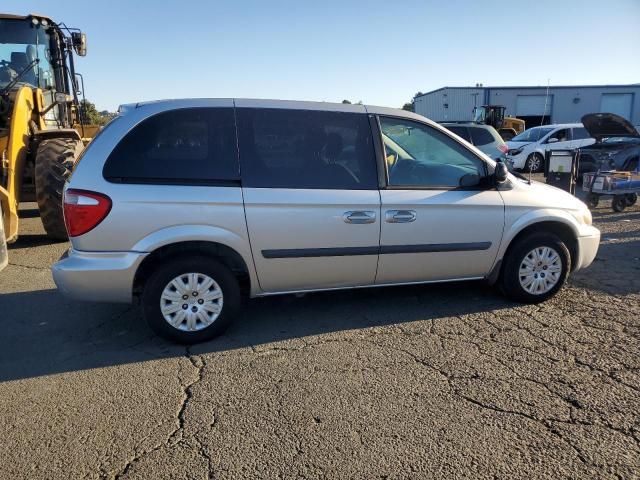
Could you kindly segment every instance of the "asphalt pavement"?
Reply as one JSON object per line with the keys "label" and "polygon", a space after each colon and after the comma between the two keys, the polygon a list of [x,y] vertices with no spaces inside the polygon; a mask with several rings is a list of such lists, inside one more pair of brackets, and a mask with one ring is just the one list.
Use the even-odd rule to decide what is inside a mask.
{"label": "asphalt pavement", "polygon": [[10,265],[0,275],[0,478],[238,479],[243,478],[488,478],[640,478],[640,207],[614,214],[606,201],[594,213],[595,224],[604,232],[600,252],[592,267],[573,276],[565,289],[551,301],[534,307],[514,304],[480,282],[335,292],[252,300],[224,337],[188,349],[154,337],[143,321],[138,306],[80,303],[65,299],[56,290],[48,267],[69,247],[66,243],[51,244],[45,237],[33,204],[22,209],[21,239],[10,247]]}

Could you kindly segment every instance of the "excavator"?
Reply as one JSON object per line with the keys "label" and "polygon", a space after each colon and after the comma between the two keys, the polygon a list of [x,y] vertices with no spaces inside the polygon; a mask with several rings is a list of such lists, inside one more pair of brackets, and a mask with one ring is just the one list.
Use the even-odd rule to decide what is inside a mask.
{"label": "excavator", "polygon": [[67,238],[63,217],[62,196],[63,187],[85,145],[96,134],[98,127],[85,124],[78,98],[82,77],[75,72],[74,55],[86,56],[86,34],[44,16],[0,14],[0,210],[2,218],[0,245],[13,242],[18,238],[19,224],[18,208],[20,203],[36,201],[45,231],[52,240],[61,241]]}
{"label": "excavator", "polygon": [[489,125],[494,127],[505,141],[511,140],[515,136],[525,130],[525,121],[511,116],[505,116],[505,106],[497,105],[483,105],[474,107],[473,114],[473,121],[477,123]]}

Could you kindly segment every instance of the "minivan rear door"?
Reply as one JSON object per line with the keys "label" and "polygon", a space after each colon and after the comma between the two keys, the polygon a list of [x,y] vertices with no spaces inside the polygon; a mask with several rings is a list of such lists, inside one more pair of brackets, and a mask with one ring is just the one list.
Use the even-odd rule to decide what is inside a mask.
{"label": "minivan rear door", "polygon": [[292,104],[291,108],[283,108],[281,103],[236,100],[240,161],[246,217],[253,257],[261,289],[266,293],[365,285],[374,283],[378,257],[380,222],[380,200],[372,135],[367,115],[361,106],[349,107],[353,112],[333,111],[331,105],[322,110],[304,109],[305,104]]}

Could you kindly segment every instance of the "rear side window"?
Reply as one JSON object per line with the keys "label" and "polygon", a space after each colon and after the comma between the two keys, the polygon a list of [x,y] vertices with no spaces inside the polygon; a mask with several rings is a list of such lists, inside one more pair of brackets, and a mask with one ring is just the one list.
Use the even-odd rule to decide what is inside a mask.
{"label": "rear side window", "polygon": [[367,116],[363,114],[301,110],[271,109],[237,109],[239,132],[239,147],[243,186],[261,188],[334,189],[377,189],[377,170],[370,126]]}
{"label": "rear side window", "polygon": [[103,172],[104,176],[107,180],[126,183],[222,184],[236,184],[239,180],[239,170],[237,156],[234,113],[232,108],[189,108],[163,112],[146,119],[131,130],[120,142],[108,157]]}
{"label": "rear side window", "polygon": [[488,129],[471,127],[469,129],[471,133],[472,140],[474,145],[478,146],[482,146],[490,144],[496,141],[493,136]]}
{"label": "rear side window", "polygon": [[592,138],[589,134],[585,128],[581,127],[579,128],[573,128],[573,139],[575,140]]}
{"label": "rear side window", "polygon": [[447,129],[459,136],[465,140],[471,143],[471,137],[466,127],[460,126],[446,126]]}

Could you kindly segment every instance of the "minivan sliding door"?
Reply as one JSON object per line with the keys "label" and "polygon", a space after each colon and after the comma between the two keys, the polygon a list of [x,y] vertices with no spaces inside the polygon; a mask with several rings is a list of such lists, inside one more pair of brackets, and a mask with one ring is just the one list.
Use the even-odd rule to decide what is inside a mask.
{"label": "minivan sliding door", "polygon": [[363,113],[273,108],[250,108],[236,102],[236,110],[239,138],[239,148],[246,217],[253,256],[261,288],[267,293],[373,284],[375,278],[378,256],[380,224],[380,204],[375,157],[368,117]]}

